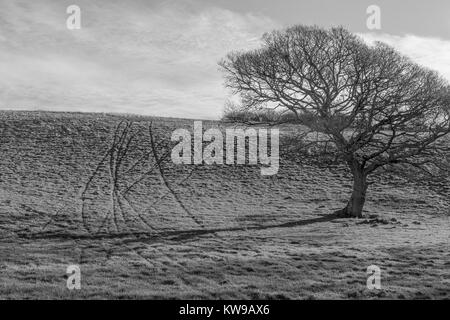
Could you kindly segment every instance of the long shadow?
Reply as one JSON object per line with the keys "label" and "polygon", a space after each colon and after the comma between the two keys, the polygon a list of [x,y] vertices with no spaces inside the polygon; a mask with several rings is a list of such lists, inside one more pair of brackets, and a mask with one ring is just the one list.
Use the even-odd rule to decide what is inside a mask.
{"label": "long shadow", "polygon": [[82,234],[58,232],[43,232],[32,234],[20,234],[19,237],[30,239],[52,239],[81,240],[90,240],[113,239],[111,240],[123,239],[123,243],[135,242],[136,240],[145,241],[160,240],[181,241],[191,239],[205,235],[223,232],[231,232],[255,230],[261,230],[281,228],[289,228],[317,223],[328,222],[340,218],[337,214],[331,214],[313,218],[276,224],[254,226],[242,227],[214,228],[208,229],[197,229],[170,231],[161,232],[157,233],[141,232],[104,233],[88,234],[89,233]]}
{"label": "long shadow", "polygon": [[241,227],[218,228],[212,229],[201,229],[187,230],[168,232],[168,236],[171,240],[175,241],[186,240],[200,236],[209,234],[213,234],[221,232],[234,232],[238,231],[259,230],[271,229],[280,228],[289,228],[298,226],[302,226],[311,224],[323,222],[328,222],[342,217],[340,217],[334,214],[326,215],[315,218],[308,219],[277,224],[255,226]]}

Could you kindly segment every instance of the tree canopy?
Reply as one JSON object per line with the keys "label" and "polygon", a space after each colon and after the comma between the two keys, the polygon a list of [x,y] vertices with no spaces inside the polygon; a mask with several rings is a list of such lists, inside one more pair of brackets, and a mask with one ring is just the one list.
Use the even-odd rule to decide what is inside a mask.
{"label": "tree canopy", "polygon": [[[447,152],[448,142],[442,139],[450,132],[450,87],[448,82],[436,72],[421,66],[384,43],[367,44],[359,37],[340,27],[327,30],[317,27],[295,26],[290,28],[265,34],[261,48],[245,52],[232,52],[219,63],[225,73],[226,85],[239,95],[244,109],[272,108],[285,110],[294,114],[294,118],[300,119],[306,115],[310,120],[307,125],[311,131],[321,133],[330,142],[334,144],[337,153],[349,166],[354,176],[354,193],[346,208],[339,213],[360,217],[367,187],[366,176],[385,165],[402,163],[417,166],[433,163],[433,157],[442,152]],[[359,199],[355,204],[354,197]]]}

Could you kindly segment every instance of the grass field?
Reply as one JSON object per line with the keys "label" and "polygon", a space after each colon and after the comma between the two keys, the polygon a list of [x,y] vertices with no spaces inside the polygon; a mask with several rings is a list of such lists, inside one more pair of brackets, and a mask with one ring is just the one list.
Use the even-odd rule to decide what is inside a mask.
{"label": "grass field", "polygon": [[[143,176],[151,161],[144,161],[133,168],[136,159],[144,157],[150,143],[145,130],[147,123],[152,119],[156,137],[169,138],[175,128],[191,126],[192,121],[186,120],[95,114],[2,111],[0,119],[0,298],[68,298],[121,298],[266,299],[431,298],[435,299],[450,298],[450,188],[449,184],[413,183],[394,175],[382,175],[369,190],[364,219],[336,219],[330,213],[344,206],[350,192],[351,180],[345,167],[322,168],[282,158],[277,176],[261,176],[258,166],[195,166],[165,164],[162,178],[160,168],[151,170]],[[118,123],[125,119],[135,122],[135,140],[130,141],[127,155],[111,148]],[[81,267],[82,290],[67,290],[66,267],[76,263]],[[374,264],[381,268],[381,290],[366,289],[366,268]],[[129,182],[142,176],[141,180],[128,190]]]}

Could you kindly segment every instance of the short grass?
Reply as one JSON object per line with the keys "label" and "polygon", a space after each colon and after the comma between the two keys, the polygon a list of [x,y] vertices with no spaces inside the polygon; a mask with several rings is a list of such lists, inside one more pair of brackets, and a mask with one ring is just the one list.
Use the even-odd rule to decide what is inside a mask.
{"label": "short grass", "polygon": [[[128,196],[128,200],[110,201],[107,162],[95,171],[112,142],[114,130],[123,119],[135,121],[142,127],[152,120],[159,137],[169,137],[174,128],[190,126],[192,121],[97,114],[27,112],[0,112],[0,298],[61,299],[97,298],[127,299],[131,298],[250,299],[372,299],[450,298],[450,212],[448,184],[413,183],[392,175],[380,176],[370,190],[364,219],[335,219],[329,214],[344,205],[350,191],[351,180],[345,167],[322,168],[282,159],[279,174],[272,177],[262,177],[257,166],[199,166],[191,173],[192,167],[167,165],[165,173],[173,193],[168,191],[158,172],[151,172]],[[82,289],[71,291],[66,288],[66,269],[71,263],[81,266]],[[381,290],[368,290],[366,268],[374,264],[381,268]],[[82,192],[93,175],[87,203],[83,210]],[[115,219],[103,219],[113,207],[121,213]],[[132,176],[121,174],[124,184]],[[138,145],[148,147],[148,139]],[[97,232],[103,222],[105,228]]]}

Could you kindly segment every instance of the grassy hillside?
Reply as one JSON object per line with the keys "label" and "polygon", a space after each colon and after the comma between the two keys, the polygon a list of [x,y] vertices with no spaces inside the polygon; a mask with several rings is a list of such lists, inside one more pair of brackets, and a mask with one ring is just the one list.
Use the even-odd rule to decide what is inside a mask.
{"label": "grassy hillside", "polygon": [[[0,298],[274,298],[450,298],[450,219],[449,186],[445,184],[412,183],[394,175],[381,176],[369,190],[365,219],[335,219],[329,214],[343,206],[349,195],[351,183],[347,170],[338,166],[325,168],[299,163],[293,159],[282,158],[278,176],[262,177],[258,166],[177,166],[165,161],[163,169],[164,180],[158,168],[152,168],[146,153],[151,146],[147,123],[152,120],[156,140],[169,139],[173,129],[192,126],[192,121],[116,115],[3,111],[0,117]],[[66,288],[66,267],[71,264],[81,265],[82,290],[71,291]],[[374,264],[381,268],[381,290],[366,289],[367,267]],[[126,129],[117,126],[122,120],[135,121],[128,133],[135,138],[129,142],[128,153],[120,153],[120,134]],[[160,155],[169,147],[159,144]],[[126,192],[131,182],[142,179]],[[125,150],[128,141],[124,138],[121,149]],[[212,122],[204,123],[209,126],[219,125]],[[116,139],[116,148],[110,149]],[[142,157],[143,161],[132,167]]]}

